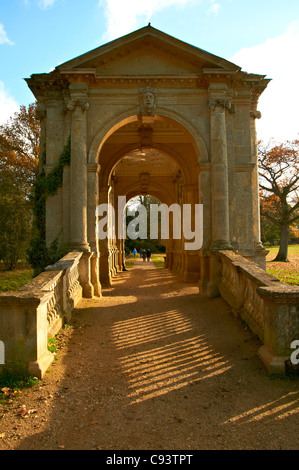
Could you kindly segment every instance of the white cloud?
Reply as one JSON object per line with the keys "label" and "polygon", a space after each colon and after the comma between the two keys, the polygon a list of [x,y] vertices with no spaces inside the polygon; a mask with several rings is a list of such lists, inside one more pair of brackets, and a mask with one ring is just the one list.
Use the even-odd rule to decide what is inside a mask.
{"label": "white cloud", "polygon": [[44,9],[47,9],[48,7],[52,7],[56,1],[57,0],[40,0],[39,3],[40,7]]}
{"label": "white cloud", "polygon": [[208,13],[212,13],[217,14],[220,8],[220,3],[215,0],[210,0],[211,5],[210,6],[209,11],[208,9]]}
{"label": "white cloud", "polygon": [[7,44],[11,45],[15,44],[11,41],[9,39],[7,36],[6,32],[4,28],[3,24],[0,24],[0,44]]}
{"label": "white cloud", "polygon": [[147,0],[146,2],[138,0],[102,0],[99,2],[100,6],[104,5],[107,22],[107,28],[105,38],[107,40],[115,39],[138,28],[138,22],[142,20],[143,24],[146,25],[150,20],[153,14],[166,8],[172,6],[182,6],[188,4],[194,3],[194,0]]}
{"label": "white cloud", "polygon": [[274,38],[270,38],[264,43],[254,47],[240,50],[239,52],[229,59],[236,64],[241,66],[244,71],[265,75],[272,80],[260,98],[259,103],[259,109],[262,113],[262,118],[256,121],[258,137],[266,142],[272,138],[277,141],[291,140],[298,138],[299,128],[299,121],[298,117],[299,107],[299,89],[298,85],[299,67],[298,55],[299,45],[299,22],[295,21],[290,24],[285,33],[280,36]]}
{"label": "white cloud", "polygon": [[9,94],[5,88],[4,84],[1,80],[0,83],[0,124],[4,124],[8,121],[10,117],[14,115],[14,113],[19,111],[19,106],[15,100]]}

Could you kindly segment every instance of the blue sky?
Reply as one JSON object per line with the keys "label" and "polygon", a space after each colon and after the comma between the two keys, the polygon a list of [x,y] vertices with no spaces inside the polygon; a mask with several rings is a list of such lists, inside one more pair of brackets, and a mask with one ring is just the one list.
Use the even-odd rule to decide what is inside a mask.
{"label": "blue sky", "polygon": [[240,65],[246,71],[266,75],[273,80],[260,100],[259,108],[263,117],[257,123],[258,137],[266,141],[272,137],[279,141],[298,138],[299,129],[299,89],[298,85],[299,67],[298,55],[299,47],[299,0],[193,0],[84,0],[0,0],[0,123],[5,122],[21,104],[29,104],[35,100],[23,79],[34,73],[43,73],[62,63],[151,22],[152,26],[193,45]]}

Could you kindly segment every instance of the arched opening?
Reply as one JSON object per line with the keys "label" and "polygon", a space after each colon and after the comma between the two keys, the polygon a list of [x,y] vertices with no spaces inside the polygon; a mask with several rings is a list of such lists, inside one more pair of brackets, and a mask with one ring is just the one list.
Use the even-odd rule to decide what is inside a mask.
{"label": "arched opening", "polygon": [[133,197],[127,202],[126,209],[126,231],[127,235],[125,241],[125,253],[126,257],[131,256],[133,253],[135,259],[139,254],[139,258],[143,258],[143,254],[147,252],[150,254],[165,254],[170,237],[162,238],[161,213],[157,212],[161,206],[161,201],[154,196],[147,194],[149,195],[140,195]]}
{"label": "arched opening", "polygon": [[[99,204],[107,204],[114,209],[115,218],[118,222],[122,217],[119,213],[120,200],[126,203],[133,197],[151,195],[159,200],[161,204],[170,209],[165,215],[172,220],[176,218],[174,210],[188,204],[193,205],[202,203],[199,190],[199,178],[200,172],[198,147],[196,148],[193,136],[179,123],[168,117],[162,116],[156,116],[149,122],[144,122],[140,119],[124,120],[122,125],[115,125],[114,132],[109,131],[100,147],[98,155],[98,163],[101,169],[99,177]],[[170,223],[169,237],[165,244],[167,250],[166,265],[180,274],[187,281],[199,280],[200,272],[200,249],[185,251],[184,246],[184,234],[179,238],[173,236],[173,224]],[[103,285],[109,285],[114,275],[123,268],[125,253],[124,240],[118,237],[119,223],[116,223],[117,229],[109,240],[99,240],[99,250],[101,254],[100,280]]]}

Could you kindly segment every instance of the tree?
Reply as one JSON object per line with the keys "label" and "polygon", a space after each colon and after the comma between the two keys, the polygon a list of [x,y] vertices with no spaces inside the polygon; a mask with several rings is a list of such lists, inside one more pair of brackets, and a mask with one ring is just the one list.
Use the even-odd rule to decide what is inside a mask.
{"label": "tree", "polygon": [[39,124],[36,118],[36,105],[32,104],[27,107],[21,106],[19,111],[5,124],[0,126],[0,257],[3,261],[7,269],[13,269],[19,259],[25,257],[32,233],[33,219],[31,198],[38,167],[39,153]]}
{"label": "tree", "polygon": [[31,193],[37,172],[39,157],[39,149],[40,127],[39,122],[36,117],[36,103],[28,105],[28,109],[22,105],[19,112],[14,114],[6,124],[0,126],[0,149],[1,153],[0,166],[0,172],[3,167],[11,169],[15,175],[16,181],[23,185],[25,184]]}
{"label": "tree", "polygon": [[266,218],[279,228],[280,232],[280,242],[279,251],[274,261],[287,261],[288,251],[289,232],[290,226],[299,220],[299,199],[298,195],[299,183],[299,139],[292,142],[288,141],[272,147],[266,146],[260,141],[258,145],[258,154],[261,197],[261,215]]}
{"label": "tree", "polygon": [[[154,240],[150,239],[150,208],[151,204],[155,204],[159,205],[160,201],[153,196],[148,195],[146,196],[141,196],[141,195],[132,199],[128,202],[128,206],[134,210],[139,214],[139,207],[142,206],[146,209],[146,219],[147,217],[146,226],[147,230],[146,239],[140,239],[139,237],[135,240],[130,240],[128,237],[125,244],[127,253],[132,251],[134,247],[139,251],[141,249],[149,249],[153,252],[165,252],[165,247],[161,245],[160,239]],[[126,224],[127,228],[130,222],[135,219],[136,215],[132,216],[126,215]],[[159,219],[158,223],[160,224],[161,218],[159,213]],[[138,231],[138,224],[137,229]]]}

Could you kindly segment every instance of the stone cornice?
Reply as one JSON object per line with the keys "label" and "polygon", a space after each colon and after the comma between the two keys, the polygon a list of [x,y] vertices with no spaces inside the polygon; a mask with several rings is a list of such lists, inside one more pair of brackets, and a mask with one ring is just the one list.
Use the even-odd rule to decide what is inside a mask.
{"label": "stone cornice", "polygon": [[56,93],[61,93],[69,88],[69,81],[59,73],[55,72],[52,72],[48,74],[37,74],[31,75],[30,79],[25,79],[28,85],[34,96],[38,98],[46,96],[49,92],[51,93],[55,92]]}

